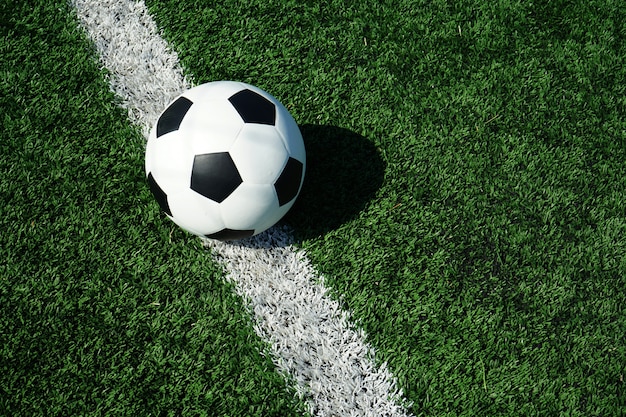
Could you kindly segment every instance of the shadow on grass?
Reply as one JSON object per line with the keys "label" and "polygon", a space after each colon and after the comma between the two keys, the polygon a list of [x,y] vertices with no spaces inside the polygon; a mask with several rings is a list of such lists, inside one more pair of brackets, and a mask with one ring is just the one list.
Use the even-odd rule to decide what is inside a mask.
{"label": "shadow on grass", "polygon": [[366,138],[350,130],[334,126],[308,124],[300,126],[307,153],[307,164],[304,184],[297,201],[284,219],[294,230],[296,241],[304,240],[322,235],[337,228],[358,215],[373,197],[382,184],[385,170],[385,164],[373,143]]}

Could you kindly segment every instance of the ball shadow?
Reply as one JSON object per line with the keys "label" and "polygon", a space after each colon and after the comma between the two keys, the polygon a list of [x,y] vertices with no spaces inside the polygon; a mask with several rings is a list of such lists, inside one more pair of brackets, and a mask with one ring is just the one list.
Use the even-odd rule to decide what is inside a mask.
{"label": "ball shadow", "polygon": [[296,241],[317,237],[335,229],[356,216],[363,210],[381,186],[384,178],[385,165],[375,145],[366,138],[350,130],[334,126],[306,124],[299,127],[303,136],[307,154],[307,163],[304,183],[297,201],[283,220],[293,228]]}

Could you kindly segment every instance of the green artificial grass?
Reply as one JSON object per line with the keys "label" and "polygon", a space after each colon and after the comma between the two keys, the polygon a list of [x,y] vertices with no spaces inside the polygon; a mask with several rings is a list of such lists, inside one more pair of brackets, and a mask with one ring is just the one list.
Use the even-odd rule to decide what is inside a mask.
{"label": "green artificial grass", "polygon": [[[257,85],[282,100],[301,126],[308,152],[308,173],[300,199],[286,220],[332,291],[365,330],[380,362],[388,362],[416,416],[538,415],[543,416],[616,416],[626,414],[626,313],[626,97],[626,13],[621,2],[607,0],[562,2],[466,1],[325,2],[150,0],[147,5],[196,83],[229,78]],[[143,178],[143,141],[114,103],[92,49],[63,1],[2,1],[0,8],[0,224],[0,415],[302,415],[302,408],[274,369],[263,344],[254,334],[242,303],[222,279],[222,271],[197,241],[160,216]]]}
{"label": "green artificial grass", "polygon": [[110,93],[94,53],[65,1],[13,2],[0,10],[0,105],[3,123],[0,133],[0,354],[0,414],[10,416],[146,415],[227,415],[231,416],[302,415],[302,409],[264,352],[266,348],[251,329],[250,319],[230,287],[223,282],[221,269],[201,246],[200,241],[184,234],[159,214],[143,175],[143,139],[130,125]]}
{"label": "green artificial grass", "polygon": [[626,184],[624,11],[619,2],[416,2],[307,3],[282,1],[199,3],[149,0],[156,19],[196,82],[233,78],[262,86],[283,101],[303,128],[310,169],[299,203],[288,219],[316,266],[325,274],[327,283],[364,328],[382,360],[390,364],[416,415],[619,415],[626,412],[624,378],[626,319],[626,224],[624,199]]}

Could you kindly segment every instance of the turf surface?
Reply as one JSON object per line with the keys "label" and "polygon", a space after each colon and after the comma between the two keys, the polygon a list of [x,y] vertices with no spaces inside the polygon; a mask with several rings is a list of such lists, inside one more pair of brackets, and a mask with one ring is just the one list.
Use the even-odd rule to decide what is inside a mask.
{"label": "turf surface", "polygon": [[[626,414],[626,368],[626,222],[625,13],[617,1],[533,2],[497,1],[364,2],[346,8],[343,2],[221,1],[209,6],[197,1],[150,0],[149,7],[196,83],[229,78],[258,85],[281,99],[302,126],[310,167],[301,199],[287,220],[335,295],[355,316],[383,361],[388,361],[416,415],[538,415],[605,416]],[[0,4],[0,102],[4,121],[0,139],[0,361],[0,413],[15,415],[68,415],[94,412],[229,415],[297,415],[301,408],[272,369],[239,301],[221,280],[221,272],[195,241],[161,218],[143,180],[141,139],[113,104],[92,51],[64,3],[32,0]]]}

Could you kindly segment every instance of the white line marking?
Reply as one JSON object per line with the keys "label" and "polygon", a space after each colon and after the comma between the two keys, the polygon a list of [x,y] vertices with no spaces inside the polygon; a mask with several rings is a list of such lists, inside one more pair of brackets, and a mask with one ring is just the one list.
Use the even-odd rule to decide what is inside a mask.
{"label": "white line marking", "polygon": [[112,90],[122,101],[121,106],[128,111],[130,121],[142,128],[143,135],[147,138],[153,123],[161,112],[173,99],[191,86],[191,82],[184,77],[176,52],[172,51],[161,36],[143,1],[123,0],[70,0],[77,11],[81,23],[86,29],[98,52],[102,62],[109,73],[108,81]]}
{"label": "white line marking", "polygon": [[[227,279],[235,283],[238,294],[248,301],[255,320],[255,332],[270,343],[277,369],[295,379],[297,393],[307,404],[313,416],[409,416],[402,406],[402,393],[385,363],[376,367],[374,350],[365,342],[365,333],[350,326],[350,314],[330,297],[321,277],[315,271],[303,252],[293,247],[291,235],[285,228],[275,227],[264,233],[239,243],[206,242],[207,247],[220,259],[226,269]],[[129,0],[71,0],[78,13],[79,19],[93,41],[110,76],[111,89],[122,99],[122,106],[128,110],[130,120],[141,128],[145,137],[161,111],[172,99],[191,85],[184,77],[176,55],[162,38],[143,1]]]}
{"label": "white line marking", "polygon": [[216,252],[225,265],[228,279],[236,284],[237,292],[250,303],[256,319],[255,331],[265,340],[269,340],[278,368],[295,378],[300,396],[307,399],[312,415],[328,416],[407,416],[406,412],[398,404],[403,396],[385,363],[377,368],[373,362],[374,350],[366,344],[364,332],[360,329],[354,330],[350,323],[350,314],[340,308],[339,303],[330,297],[321,277],[315,271],[303,252],[293,247],[290,232],[286,228],[275,227],[250,239],[236,243],[224,243],[206,239],[206,245]]}

